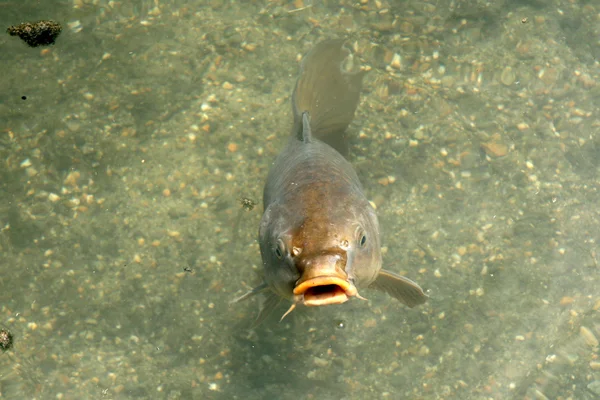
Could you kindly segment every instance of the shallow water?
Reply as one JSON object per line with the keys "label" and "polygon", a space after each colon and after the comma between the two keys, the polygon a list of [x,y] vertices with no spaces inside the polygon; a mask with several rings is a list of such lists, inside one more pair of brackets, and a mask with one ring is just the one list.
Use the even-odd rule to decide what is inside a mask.
{"label": "shallow water", "polygon": [[[0,354],[0,399],[264,399],[595,399],[600,397],[600,209],[599,64],[600,6],[592,2],[484,1],[337,1],[333,2],[135,1],[74,0],[59,2],[15,1],[0,1],[1,27],[43,18],[59,21],[64,27],[54,46],[33,49],[8,34],[0,36],[0,295],[0,326],[14,334],[14,347]],[[301,56],[317,42],[330,37],[347,37],[364,65],[371,66],[354,123],[350,126],[351,158],[382,223],[385,267],[418,281],[431,296],[427,304],[410,310],[381,293],[366,291],[367,302],[356,301],[321,309],[300,309],[280,323],[276,314],[256,329],[248,329],[258,310],[259,298],[232,306],[228,302],[260,281],[260,257],[256,237],[262,207],[246,210],[239,200],[249,198],[260,204],[264,179],[291,126],[290,96]]]}

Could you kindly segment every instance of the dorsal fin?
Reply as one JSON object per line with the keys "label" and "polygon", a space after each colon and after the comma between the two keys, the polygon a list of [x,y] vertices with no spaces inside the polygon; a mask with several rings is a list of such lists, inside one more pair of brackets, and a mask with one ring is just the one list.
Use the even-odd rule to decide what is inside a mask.
{"label": "dorsal fin", "polygon": [[310,116],[308,111],[306,111],[302,113],[302,141],[305,143],[310,143],[312,139],[312,132],[310,124]]}

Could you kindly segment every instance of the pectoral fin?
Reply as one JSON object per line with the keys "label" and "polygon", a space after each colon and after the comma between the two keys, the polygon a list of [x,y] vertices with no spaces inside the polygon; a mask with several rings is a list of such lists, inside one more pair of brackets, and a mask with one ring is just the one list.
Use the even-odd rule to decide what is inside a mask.
{"label": "pectoral fin", "polygon": [[399,275],[393,272],[382,269],[374,282],[368,287],[385,292],[411,308],[424,303],[427,301],[428,297],[417,283],[405,277]]}
{"label": "pectoral fin", "polygon": [[267,282],[263,282],[263,283],[247,292],[241,296],[230,301],[230,305],[247,299],[257,294],[265,292],[268,288]]}
{"label": "pectoral fin", "polygon": [[273,311],[280,303],[282,299],[274,293],[270,291],[266,293],[266,298],[263,303],[261,307],[258,315],[255,320],[251,325],[251,329],[255,328],[261,324]]}
{"label": "pectoral fin", "polygon": [[258,315],[256,319],[250,327],[252,329],[256,327],[261,324],[272,311],[280,304],[281,298],[273,292],[269,290],[268,284],[266,282],[252,289],[243,295],[231,301],[230,304],[236,303],[247,299],[257,294],[261,293],[265,293],[266,297],[261,307]]}

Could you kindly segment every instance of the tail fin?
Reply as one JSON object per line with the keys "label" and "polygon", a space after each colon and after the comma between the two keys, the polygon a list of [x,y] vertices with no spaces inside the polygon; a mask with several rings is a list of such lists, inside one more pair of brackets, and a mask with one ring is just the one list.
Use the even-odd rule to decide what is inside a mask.
{"label": "tail fin", "polygon": [[302,121],[304,112],[308,112],[310,116],[310,125],[312,136],[327,143],[345,156],[348,151],[348,145],[345,135],[345,130],[352,120],[358,103],[363,77],[365,72],[353,66],[349,50],[344,47],[344,40],[334,39],[324,41],[316,45],[304,58],[301,65],[300,72],[293,94],[292,103],[294,118],[293,134],[302,139],[303,126]]}

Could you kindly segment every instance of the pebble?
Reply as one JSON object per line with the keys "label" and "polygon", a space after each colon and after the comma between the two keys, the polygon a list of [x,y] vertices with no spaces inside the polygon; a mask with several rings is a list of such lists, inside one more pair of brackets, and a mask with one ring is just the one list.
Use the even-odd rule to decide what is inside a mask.
{"label": "pebble", "polygon": [[78,181],[81,176],[80,172],[76,171],[71,171],[64,180],[63,184],[70,186],[76,186]]}
{"label": "pebble", "polygon": [[533,169],[534,168],[534,164],[530,161],[529,160],[525,162],[527,163],[525,163],[527,168],[529,169]]}
{"label": "pebble", "polygon": [[534,392],[535,394],[535,398],[538,400],[549,400],[549,399],[545,394],[540,391],[536,389]]}
{"label": "pebble", "polygon": [[243,43],[241,47],[247,51],[252,52],[256,50],[257,45],[253,43]]}
{"label": "pebble", "polygon": [[509,86],[513,84],[516,80],[516,75],[512,67],[508,66],[503,69],[503,70],[500,77],[500,80],[504,85]]}
{"label": "pebble", "polygon": [[551,85],[555,84],[558,78],[558,72],[555,68],[550,68],[546,69],[544,68],[540,70],[538,74],[538,78],[547,85]]}
{"label": "pebble", "polygon": [[600,380],[596,380],[596,381],[591,382],[587,387],[590,391],[599,396],[600,396]]}
{"label": "pebble", "polygon": [[505,156],[508,152],[508,146],[504,144],[493,142],[489,142],[485,143],[482,143],[480,147],[484,150],[487,155],[495,157],[501,157]]}
{"label": "pebble", "polygon": [[592,331],[586,327],[581,325],[580,330],[580,334],[584,340],[584,341],[588,346],[593,347],[598,347],[600,343]]}
{"label": "pebble", "polygon": [[60,196],[54,193],[49,193],[48,198],[51,202],[56,202],[60,200]]}
{"label": "pebble", "polygon": [[395,182],[396,180],[397,179],[393,176],[386,176],[388,177],[380,178],[378,181],[379,184],[385,186],[386,186]]}
{"label": "pebble", "polygon": [[575,299],[573,297],[565,296],[561,298],[560,303],[561,306],[569,305],[573,303]]}
{"label": "pebble", "polygon": [[218,391],[219,389],[219,387],[217,383],[209,383],[208,386],[209,386],[209,390],[214,391]]}
{"label": "pebble", "polygon": [[402,64],[401,57],[398,53],[395,53],[390,63],[390,66],[394,69],[400,69],[402,68]]}
{"label": "pebble", "polygon": [[84,28],[79,20],[75,20],[75,21],[68,22],[67,25],[70,30],[75,33],[79,33]]}
{"label": "pebble", "polygon": [[319,367],[326,367],[329,365],[329,361],[326,359],[325,359],[318,357],[314,357],[313,360],[314,365],[318,366]]}

